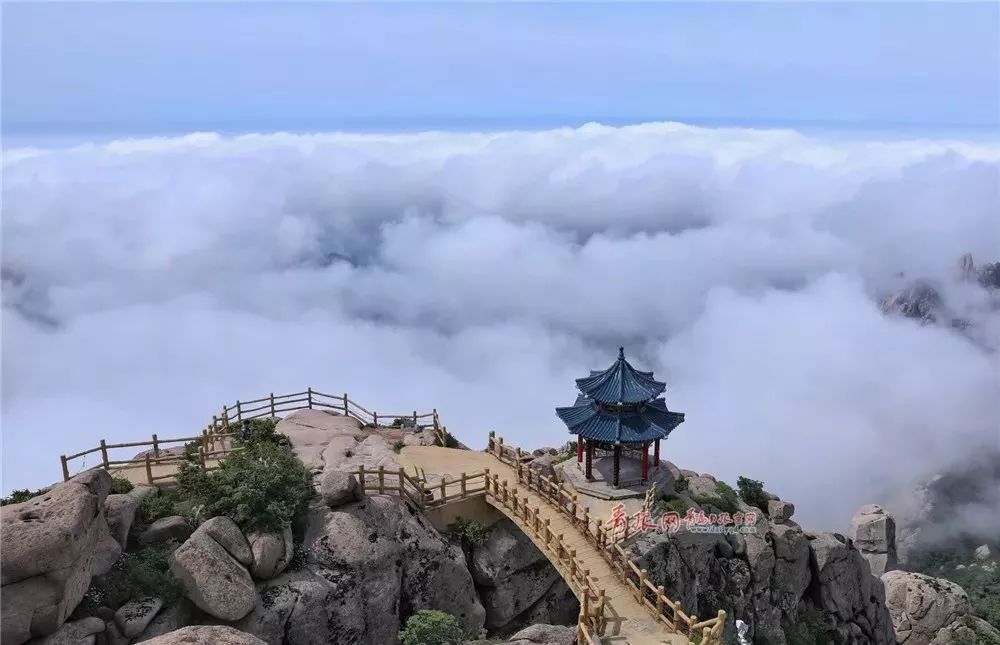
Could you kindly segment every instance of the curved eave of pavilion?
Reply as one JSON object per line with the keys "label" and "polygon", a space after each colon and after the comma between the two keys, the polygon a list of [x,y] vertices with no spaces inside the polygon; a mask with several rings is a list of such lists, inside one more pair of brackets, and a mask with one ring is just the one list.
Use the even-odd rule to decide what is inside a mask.
{"label": "curved eave of pavilion", "polygon": [[614,414],[601,409],[595,401],[581,397],[574,406],[556,408],[556,414],[567,426],[571,434],[576,434],[584,438],[609,443],[642,443],[666,438],[684,419],[684,414],[667,410],[664,399],[657,399],[644,405],[639,412],[623,414]]}
{"label": "curved eave of pavilion", "polygon": [[629,364],[621,352],[617,361],[606,370],[591,373],[589,377],[576,379],[577,388],[587,397],[605,403],[616,402],[637,403],[653,399],[664,392],[666,384],[653,378],[652,372],[644,372],[637,370]]}

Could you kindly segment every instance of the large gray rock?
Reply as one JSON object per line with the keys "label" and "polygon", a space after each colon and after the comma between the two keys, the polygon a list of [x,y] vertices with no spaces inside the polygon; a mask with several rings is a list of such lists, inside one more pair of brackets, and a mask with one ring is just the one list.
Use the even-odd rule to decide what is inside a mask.
{"label": "large gray rock", "polygon": [[156,520],[142,532],[138,540],[143,544],[152,545],[161,544],[171,540],[181,542],[191,536],[193,529],[183,516],[168,516]]}
{"label": "large gray rock", "polygon": [[771,589],[772,604],[776,605],[785,615],[794,615],[796,607],[805,593],[812,579],[809,542],[800,527],[783,524],[774,524],[771,528],[775,558]]}
{"label": "large gray rock", "polygon": [[104,503],[110,490],[111,478],[104,470],[91,470],[23,503],[0,507],[0,572],[3,586],[0,590],[0,640],[6,644],[19,645],[32,637],[52,634],[62,625],[89,588],[92,576],[105,573],[120,556],[121,548],[109,531],[104,512]]}
{"label": "large gray rock", "polygon": [[777,524],[785,523],[792,519],[795,509],[794,505],[790,502],[779,500],[768,500],[767,507],[767,513],[773,522]]}
{"label": "large gray rock", "polygon": [[103,619],[93,617],[89,617],[84,619],[72,622],[67,622],[51,635],[29,641],[29,645],[91,645],[96,641],[95,636],[106,628]]}
{"label": "large gray rock", "polygon": [[579,604],[556,570],[548,564],[547,559],[521,530],[508,519],[502,519],[493,526],[485,542],[472,548],[471,569],[486,612],[486,627],[492,631],[508,632],[521,626],[542,622],[551,623],[575,622],[579,612]]}
{"label": "large gray rock", "polygon": [[561,626],[546,624],[535,624],[518,631],[508,640],[515,645],[576,645],[577,641],[576,627]]}
{"label": "large gray rock", "polygon": [[334,509],[361,499],[362,493],[360,485],[356,476],[346,472],[334,470],[327,470],[321,480],[320,491],[323,502],[330,508]]}
{"label": "large gray rock", "polygon": [[122,635],[131,639],[141,634],[149,625],[163,606],[163,599],[155,598],[133,600],[122,605],[115,613],[114,620]]}
{"label": "large gray rock", "polygon": [[104,503],[105,514],[110,533],[123,549],[127,546],[127,540],[140,502],[137,497],[127,494],[109,494]]}
{"label": "large gray rock", "polygon": [[895,569],[897,565],[897,557],[895,533],[895,520],[882,507],[873,504],[861,507],[853,517],[851,523],[851,535],[855,545],[869,563],[873,575],[880,576],[887,571]]}
{"label": "large gray rock", "polygon": [[227,626],[193,626],[185,627],[144,642],[150,645],[267,645],[263,641],[252,635]]}
{"label": "large gray rock", "polygon": [[250,573],[256,580],[266,580],[274,577],[284,571],[294,554],[293,536],[290,527],[279,533],[255,533],[247,535],[252,555],[252,563],[250,567]]}
{"label": "large gray rock", "polygon": [[333,510],[317,505],[309,517],[303,547],[308,558],[307,572],[293,572],[308,577],[295,583],[297,596],[288,625],[308,633],[307,643],[346,643],[381,645],[396,643],[399,626],[406,615],[421,609],[437,609],[456,616],[467,633],[475,633],[483,626],[485,613],[478,597],[461,549],[445,541],[425,520],[394,496],[372,496],[363,501]]}
{"label": "large gray rock", "polygon": [[248,571],[219,544],[206,533],[198,533],[193,535],[170,556],[170,568],[175,577],[180,581],[188,598],[203,611],[223,620],[232,621],[239,620],[252,611],[256,599],[253,582]]}
{"label": "large gray rock", "polygon": [[838,630],[844,639],[858,641],[859,633],[874,643],[891,643],[894,639],[891,619],[885,606],[885,591],[881,581],[871,575],[868,563],[846,538],[838,534],[828,533],[808,534],[812,574],[817,584],[817,597],[822,610],[835,618],[839,626]]}
{"label": "large gray rock", "polygon": [[891,616],[897,642],[909,645],[942,645],[969,642],[981,643],[1000,642],[1000,631],[971,615],[971,606],[966,592],[958,585],[949,581],[920,574],[900,571],[891,571],[882,575],[881,579],[885,586],[887,607]]}
{"label": "large gray rock", "polygon": [[213,539],[241,564],[248,566],[253,562],[253,554],[248,541],[237,525],[230,518],[223,516],[218,516],[209,519],[200,525],[196,531],[204,533]]}

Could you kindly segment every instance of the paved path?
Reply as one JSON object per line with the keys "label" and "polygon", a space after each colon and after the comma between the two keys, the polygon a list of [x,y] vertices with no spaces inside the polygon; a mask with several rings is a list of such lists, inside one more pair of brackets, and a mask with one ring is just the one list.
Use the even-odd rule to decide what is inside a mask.
{"label": "paved path", "polygon": [[[558,511],[549,501],[526,487],[517,485],[518,479],[515,470],[487,453],[427,446],[403,448],[397,461],[409,471],[416,467],[428,473],[458,477],[462,472],[471,473],[489,469],[490,473],[498,475],[500,481],[507,480],[508,488],[518,487],[518,498],[528,498],[529,506],[539,508],[541,521],[549,520],[551,532],[564,535],[564,546],[576,550],[576,557],[605,590],[608,612],[613,618],[609,619],[604,641],[608,643],[636,645],[686,645],[690,641],[681,634],[670,634],[634,597],[631,589],[622,582],[619,575],[565,514]],[[488,494],[487,501],[517,524],[546,556],[564,579],[570,579],[569,571],[547,550],[543,539],[535,537],[533,530],[518,516]]]}

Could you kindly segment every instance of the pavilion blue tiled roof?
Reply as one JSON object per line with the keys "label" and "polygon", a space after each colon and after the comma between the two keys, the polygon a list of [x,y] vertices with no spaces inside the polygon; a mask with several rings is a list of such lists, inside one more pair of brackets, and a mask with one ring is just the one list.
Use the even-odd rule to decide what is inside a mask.
{"label": "pavilion blue tiled roof", "polygon": [[636,403],[650,400],[662,394],[665,389],[665,383],[655,380],[651,372],[641,372],[632,367],[625,358],[623,348],[620,348],[618,360],[608,369],[598,372],[592,372],[590,376],[576,380],[577,387],[587,397],[602,403],[622,402],[627,403]]}
{"label": "pavilion blue tiled roof", "polygon": [[[567,426],[571,434],[576,434],[585,438],[608,443],[642,443],[665,438],[684,420],[684,414],[668,410],[664,398],[655,398],[665,390],[665,384],[654,379],[652,373],[635,370],[624,358],[624,351],[620,348],[618,361],[608,370],[592,372],[590,377],[576,380],[581,392],[573,406],[556,408],[557,415]],[[620,402],[627,405],[620,407],[614,405]]]}
{"label": "pavilion blue tiled roof", "polygon": [[585,438],[610,443],[640,443],[666,438],[684,419],[685,414],[669,411],[663,398],[642,404],[633,412],[617,413],[602,409],[596,401],[586,400],[569,407],[556,408],[556,413],[566,424],[571,434],[577,434]]}

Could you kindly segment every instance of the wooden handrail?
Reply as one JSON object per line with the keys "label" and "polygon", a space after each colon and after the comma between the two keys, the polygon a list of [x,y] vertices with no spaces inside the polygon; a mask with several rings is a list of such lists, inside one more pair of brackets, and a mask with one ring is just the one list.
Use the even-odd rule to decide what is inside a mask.
{"label": "wooden handrail", "polygon": [[[600,520],[596,520],[592,529],[588,511],[584,508],[584,517],[578,517],[578,505],[562,484],[554,484],[551,479],[539,473],[532,474],[530,467],[525,468],[521,462],[522,456],[529,455],[519,448],[505,445],[502,437],[497,437],[491,430],[486,451],[498,460],[515,468],[519,481],[538,493],[560,512],[568,516],[572,522],[622,576],[623,583],[636,592],[638,600],[672,631],[676,631],[678,623],[683,623],[689,637],[694,639],[697,629],[703,629],[702,645],[720,645],[727,612],[720,610],[715,617],[701,621],[684,613],[679,603],[666,596],[661,587],[654,587],[646,577],[645,572],[628,555],[612,535],[610,545],[608,541],[608,531],[602,527]],[[655,595],[652,603],[645,598],[647,588]],[[663,612],[664,606],[673,615],[671,620]],[[638,577],[638,582],[631,580],[632,576]]]}

